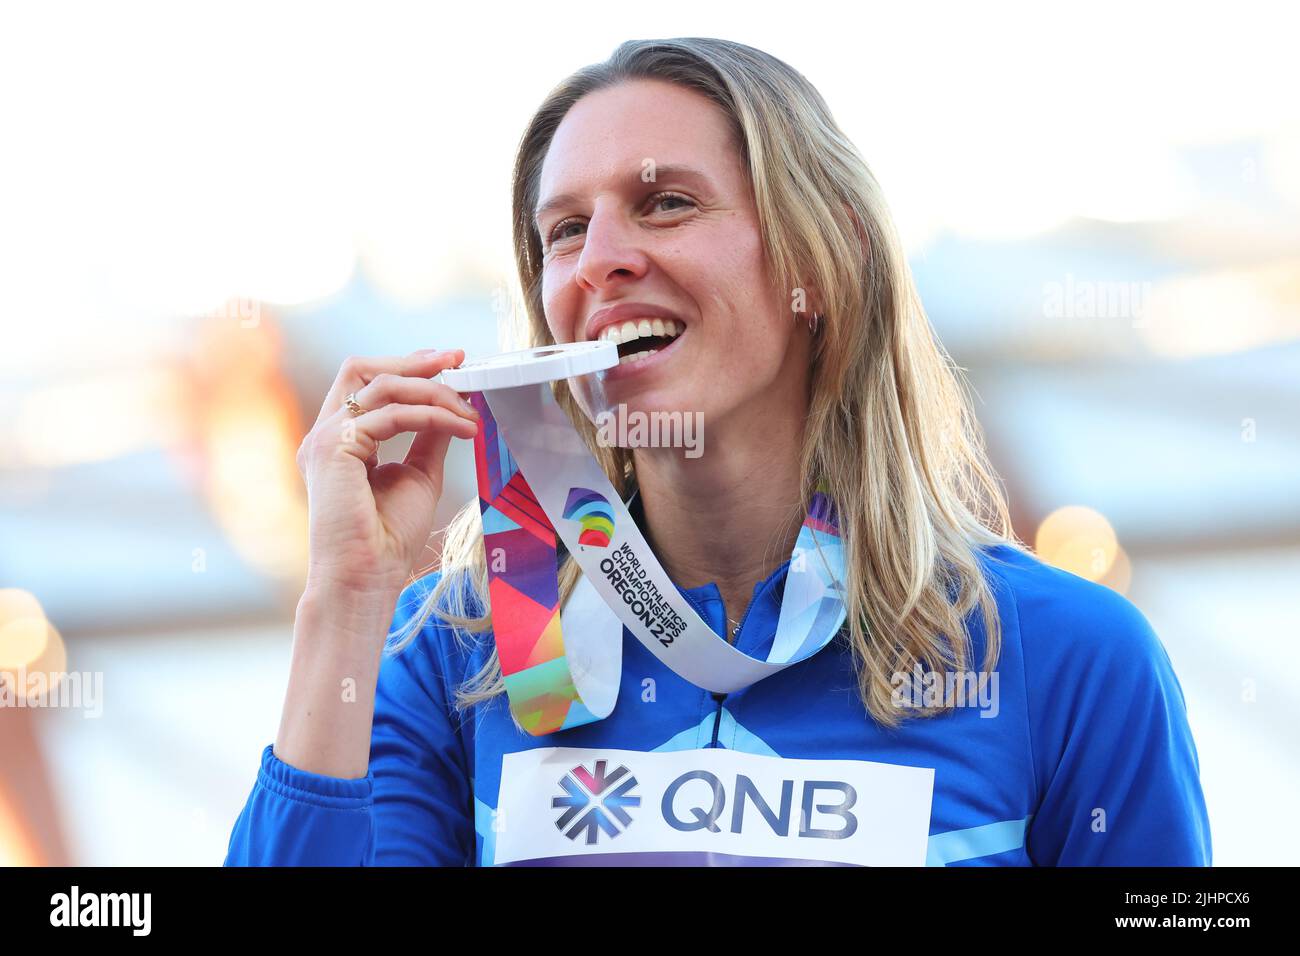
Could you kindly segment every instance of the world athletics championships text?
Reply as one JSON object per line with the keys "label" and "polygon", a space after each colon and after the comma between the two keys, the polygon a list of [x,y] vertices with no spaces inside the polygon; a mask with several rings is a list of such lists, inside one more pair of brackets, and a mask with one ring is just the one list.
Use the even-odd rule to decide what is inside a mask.
{"label": "world athletics championships text", "polygon": [[647,572],[627,542],[600,562],[600,568],[607,580],[634,614],[664,646],[670,645],[685,629],[686,621],[675,612],[653,582],[647,579]]}

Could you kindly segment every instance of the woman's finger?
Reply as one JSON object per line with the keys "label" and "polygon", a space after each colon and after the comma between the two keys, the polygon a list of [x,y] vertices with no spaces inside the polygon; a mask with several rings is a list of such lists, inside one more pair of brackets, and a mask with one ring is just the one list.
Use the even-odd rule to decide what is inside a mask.
{"label": "woman's finger", "polygon": [[345,411],[337,424],[339,446],[364,461],[375,455],[380,443],[405,432],[420,432],[432,429],[465,438],[472,438],[477,432],[477,423],[451,410],[439,405],[411,405],[391,403],[380,408],[354,417]]}
{"label": "woman's finger", "polygon": [[391,403],[412,405],[419,404],[440,405],[471,419],[477,419],[478,412],[452,388],[429,378],[409,377],[384,372],[379,374],[356,395],[356,401],[363,409],[372,410]]}
{"label": "woman's finger", "polygon": [[336,414],[349,394],[361,391],[380,374],[391,373],[402,376],[415,376],[430,378],[445,369],[455,367],[464,361],[463,349],[439,350],[428,349],[414,352],[406,356],[350,357],[343,362],[337,376],[326,396],[317,419],[318,424]]}
{"label": "woman's finger", "polygon": [[417,433],[404,460],[404,464],[421,470],[432,479],[437,480],[443,473],[444,464],[451,437],[449,432],[438,429],[430,429]]}

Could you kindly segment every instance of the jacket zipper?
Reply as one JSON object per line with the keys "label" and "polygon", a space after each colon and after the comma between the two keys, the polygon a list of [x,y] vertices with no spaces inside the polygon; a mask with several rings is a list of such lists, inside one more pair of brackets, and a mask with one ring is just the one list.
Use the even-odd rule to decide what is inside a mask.
{"label": "jacket zipper", "polygon": [[713,692],[711,695],[717,703],[717,707],[712,735],[711,747],[716,748],[719,746],[718,742],[719,736],[721,716],[723,708],[723,702],[729,694],[726,693]]}
{"label": "jacket zipper", "polygon": [[[715,748],[718,747],[718,742],[723,704],[729,694],[715,692],[711,694],[717,705],[713,730],[711,746]],[[738,643],[738,639],[757,601],[752,598],[736,630],[731,636],[729,641],[735,647]]]}
{"label": "jacket zipper", "polygon": [[[710,747],[715,748],[719,746],[720,725],[724,702],[730,694],[712,691],[710,695],[717,705]],[[734,645],[754,608],[756,601],[752,599],[743,616],[739,626],[729,642]],[[682,594],[702,618],[705,617],[703,609],[691,595]],[[727,625],[726,617],[724,608],[724,630]]]}

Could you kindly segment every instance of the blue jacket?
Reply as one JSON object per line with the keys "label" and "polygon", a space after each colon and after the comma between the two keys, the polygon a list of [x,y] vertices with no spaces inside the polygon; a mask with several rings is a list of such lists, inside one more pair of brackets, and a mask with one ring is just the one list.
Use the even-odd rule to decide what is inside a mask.
{"label": "blue jacket", "polygon": [[[409,647],[383,659],[378,680],[368,774],[360,779],[332,778],[290,767],[265,747],[255,784],[231,834],[225,865],[492,865],[499,862],[503,768],[529,749],[561,747],[578,762],[568,776],[510,780],[515,805],[530,800],[559,827],[599,793],[607,768],[601,754],[613,750],[688,759],[705,768],[685,776],[712,780],[720,802],[727,797],[707,767],[740,759],[778,761],[858,761],[934,769],[928,828],[918,832],[927,865],[1211,865],[1211,840],[1198,763],[1181,688],[1164,648],[1144,616],[1123,596],[1006,545],[980,552],[998,603],[1003,633],[996,706],[967,706],[937,718],[910,719],[891,731],[870,720],[859,698],[850,651],[839,637],[814,656],[739,692],[717,697],[677,677],[624,630],[624,665],[617,705],[609,718],[536,739],[516,729],[502,696],[459,713],[450,705],[455,685],[476,673],[491,650],[490,632],[461,645],[432,615]],[[750,783],[751,812],[742,825],[782,836],[789,853],[710,852],[708,840],[724,840],[728,813],[743,810],[741,773],[724,814],[700,810],[700,793],[646,800],[631,796],[626,776],[620,800],[570,826],[566,851],[535,863],[832,863],[808,834],[841,835],[825,829],[795,831],[789,821],[790,793],[760,795]],[[737,646],[763,658],[776,628],[788,562],[755,587],[753,601],[736,638]],[[620,831],[661,810],[672,818],[673,835],[689,830],[701,853],[618,854]],[[722,599],[715,584],[681,590],[718,633],[726,633]],[[406,586],[396,606],[394,629],[409,620],[438,579],[437,571]],[[976,660],[983,660],[984,634],[977,611],[971,618]],[[636,754],[615,756],[636,770]]]}

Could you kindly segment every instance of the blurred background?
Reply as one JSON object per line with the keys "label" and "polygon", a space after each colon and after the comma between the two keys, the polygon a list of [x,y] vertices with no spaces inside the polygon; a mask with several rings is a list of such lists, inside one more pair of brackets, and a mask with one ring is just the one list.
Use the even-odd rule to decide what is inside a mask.
{"label": "blurred background", "polygon": [[[1292,33],[1269,5],[1240,3],[1214,16],[1177,4],[906,5],[660,3],[624,18],[606,4],[573,2],[556,9],[414,5],[7,5],[0,17],[0,559],[0,666],[66,673],[67,707],[0,706],[0,864],[218,864],[277,724],[287,678],[293,613],[305,576],[305,497],[293,456],[344,357],[463,346],[472,358],[511,346],[509,319],[518,302],[509,249],[509,171],[518,135],[551,85],[630,38],[708,34],[750,43],[786,60],[817,85],[884,185],[938,334],[967,374],[1022,537],[1047,559],[1123,592],[1153,621],[1179,673],[1199,751],[1218,864],[1293,864],[1300,840],[1273,812],[1299,797],[1300,645],[1300,97]],[[437,527],[474,494],[469,445],[455,442]]]}

